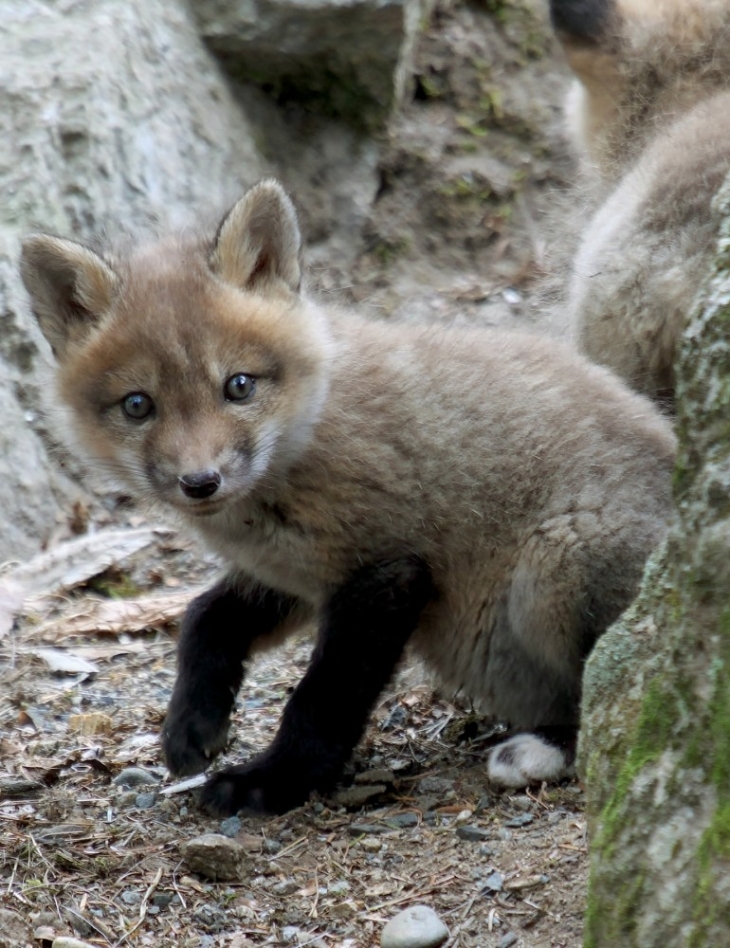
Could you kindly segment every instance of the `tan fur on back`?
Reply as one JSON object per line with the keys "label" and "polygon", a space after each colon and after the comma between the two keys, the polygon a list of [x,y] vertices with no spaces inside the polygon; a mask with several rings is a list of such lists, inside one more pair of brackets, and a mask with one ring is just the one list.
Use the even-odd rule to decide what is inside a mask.
{"label": "tan fur on back", "polygon": [[712,212],[712,199],[730,169],[730,0],[616,0],[609,27],[594,47],[565,39],[566,54],[579,80],[567,99],[567,121],[589,177],[595,177],[595,190],[601,197],[597,212],[584,233],[574,262],[569,299],[569,316],[579,348],[591,358],[614,369],[640,392],[671,402],[674,388],[674,359],[678,337],[707,270],[718,228]]}
{"label": "tan fur on back", "polygon": [[[208,244],[171,240],[111,262],[122,289],[62,356],[57,379],[61,398],[70,408],[76,441],[145,505],[159,507],[189,524],[235,571],[303,599],[314,613],[358,566],[381,557],[417,553],[430,565],[439,597],[424,614],[412,644],[445,682],[505,718],[526,726],[575,721],[582,661],[597,634],[625,608],[637,587],[646,557],[661,539],[670,513],[674,437],[652,405],[566,346],[525,335],[409,326],[363,320],[354,313],[323,309],[291,289],[292,260],[255,288],[235,286],[217,276]],[[181,474],[208,469],[221,471],[220,507],[191,503],[178,488]],[[155,419],[141,425],[127,419],[119,406],[127,393],[142,391],[155,400]],[[238,371],[256,376],[256,395],[240,406],[223,400],[223,382]],[[26,282],[33,293],[41,277],[27,269]]]}

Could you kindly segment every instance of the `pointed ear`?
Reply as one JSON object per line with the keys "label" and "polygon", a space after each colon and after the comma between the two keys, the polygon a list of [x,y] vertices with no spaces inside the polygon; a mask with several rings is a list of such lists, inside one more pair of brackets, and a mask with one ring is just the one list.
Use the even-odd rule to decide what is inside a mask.
{"label": "pointed ear", "polygon": [[265,180],[253,187],[231,209],[219,226],[211,259],[212,269],[224,280],[240,288],[253,289],[275,279],[282,280],[291,290],[298,292],[301,282],[300,254],[301,248],[301,236],[294,206],[281,185],[273,180]]}
{"label": "pointed ear", "polygon": [[82,336],[94,325],[110,305],[119,281],[117,276],[107,263],[93,251],[78,243],[44,234],[35,234],[23,240],[20,267],[21,276],[31,299],[32,308],[42,331],[56,356],[61,357],[69,342]]}

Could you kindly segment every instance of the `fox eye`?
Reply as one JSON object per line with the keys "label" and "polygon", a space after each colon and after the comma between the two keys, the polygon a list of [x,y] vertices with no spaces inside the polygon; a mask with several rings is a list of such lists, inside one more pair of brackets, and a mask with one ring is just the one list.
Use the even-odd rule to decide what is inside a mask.
{"label": "fox eye", "polygon": [[143,420],[150,416],[154,409],[154,402],[148,395],[142,392],[135,392],[127,395],[123,398],[121,403],[123,411],[130,419],[137,420]]}
{"label": "fox eye", "polygon": [[254,377],[244,373],[237,373],[229,378],[225,383],[224,388],[224,393],[227,400],[236,401],[242,401],[247,399],[254,393],[256,385],[256,381]]}

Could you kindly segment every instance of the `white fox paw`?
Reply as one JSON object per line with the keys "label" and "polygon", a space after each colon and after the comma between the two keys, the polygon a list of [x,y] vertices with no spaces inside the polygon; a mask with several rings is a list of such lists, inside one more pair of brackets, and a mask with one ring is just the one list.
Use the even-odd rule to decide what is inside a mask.
{"label": "white fox paw", "polygon": [[488,775],[491,782],[499,786],[511,788],[520,788],[531,784],[544,782],[556,782],[574,775],[574,769],[572,761],[573,753],[550,743],[539,735],[527,733],[523,733],[511,737],[495,747],[489,752],[488,763]]}

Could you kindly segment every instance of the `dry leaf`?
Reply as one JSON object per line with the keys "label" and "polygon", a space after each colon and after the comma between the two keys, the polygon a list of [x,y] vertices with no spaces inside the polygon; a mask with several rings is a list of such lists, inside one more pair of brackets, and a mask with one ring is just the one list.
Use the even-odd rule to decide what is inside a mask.
{"label": "dry leaf", "polygon": [[188,590],[188,592],[136,599],[116,600],[103,600],[90,597],[70,602],[66,613],[40,624],[28,632],[35,638],[58,641],[71,636],[94,634],[114,634],[140,632],[169,625],[178,620],[193,597],[197,594],[197,590]]}
{"label": "dry leaf", "polygon": [[42,659],[53,672],[84,673],[88,674],[97,673],[99,669],[97,665],[80,656],[68,651],[49,647],[50,648],[35,648],[29,649],[30,653]]}
{"label": "dry leaf", "polygon": [[109,716],[100,712],[89,712],[70,715],[68,719],[68,726],[71,731],[82,735],[89,736],[103,734],[109,734],[113,732],[113,721]]}

